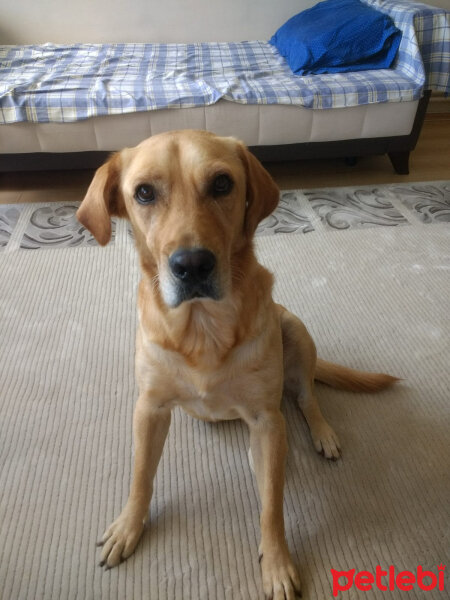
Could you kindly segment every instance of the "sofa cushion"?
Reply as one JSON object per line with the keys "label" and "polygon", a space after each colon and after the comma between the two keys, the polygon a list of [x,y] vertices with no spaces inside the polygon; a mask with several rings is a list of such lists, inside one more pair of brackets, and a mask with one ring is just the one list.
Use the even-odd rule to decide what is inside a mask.
{"label": "sofa cushion", "polygon": [[394,60],[401,40],[401,31],[397,29],[390,17],[357,0],[326,0],[288,19],[269,40],[286,59],[293,72],[299,75],[356,71],[391,67]]}

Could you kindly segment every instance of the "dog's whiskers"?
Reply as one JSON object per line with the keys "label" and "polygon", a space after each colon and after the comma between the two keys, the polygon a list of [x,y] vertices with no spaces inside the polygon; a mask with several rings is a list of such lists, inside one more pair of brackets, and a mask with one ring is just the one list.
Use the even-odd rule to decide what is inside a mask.
{"label": "dog's whiskers", "polygon": [[151,278],[150,283],[151,281],[151,286],[153,290],[159,290],[160,288],[160,284],[159,275],[157,274]]}
{"label": "dog's whiskers", "polygon": [[240,283],[245,280],[245,274],[241,269],[237,268],[233,268],[232,273],[232,280],[237,283]]}

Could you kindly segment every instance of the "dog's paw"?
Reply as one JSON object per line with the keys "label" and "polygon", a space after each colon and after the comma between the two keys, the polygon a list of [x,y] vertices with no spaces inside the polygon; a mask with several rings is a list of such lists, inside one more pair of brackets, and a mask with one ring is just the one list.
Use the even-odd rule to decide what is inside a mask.
{"label": "dog's paw", "polygon": [[108,569],[116,566],[129,557],[133,552],[142,534],[146,522],[142,520],[124,510],[115,522],[114,521],[104,534],[98,545],[103,546],[101,554],[101,559],[100,566],[104,566]]}
{"label": "dog's paw", "polygon": [[301,592],[301,583],[297,568],[294,565],[287,549],[273,553],[267,553],[260,554],[260,561],[262,574],[263,588],[266,600],[294,600],[302,597]]}
{"label": "dog's paw", "polygon": [[336,460],[340,458],[341,454],[341,448],[338,437],[332,428],[324,421],[311,428],[311,434],[314,446],[317,452],[321,454],[326,458],[332,460]]}

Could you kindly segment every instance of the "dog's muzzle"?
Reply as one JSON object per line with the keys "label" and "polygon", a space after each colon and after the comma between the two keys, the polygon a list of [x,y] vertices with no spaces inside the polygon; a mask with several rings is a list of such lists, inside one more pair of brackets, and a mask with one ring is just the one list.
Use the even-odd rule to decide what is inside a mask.
{"label": "dog's muzzle", "polygon": [[173,283],[174,286],[171,305],[176,307],[184,301],[199,298],[209,298],[217,300],[220,295],[218,291],[216,267],[216,257],[212,252],[204,248],[181,248],[172,253],[168,259],[170,271],[174,278]]}

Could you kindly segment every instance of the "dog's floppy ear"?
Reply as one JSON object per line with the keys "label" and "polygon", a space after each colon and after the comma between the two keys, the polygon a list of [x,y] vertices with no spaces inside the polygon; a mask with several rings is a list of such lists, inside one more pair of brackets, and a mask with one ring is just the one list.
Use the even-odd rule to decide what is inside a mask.
{"label": "dog's floppy ear", "polygon": [[259,223],[270,214],[278,206],[280,190],[270,175],[257,158],[246,148],[244,144],[240,144],[240,153],[246,172],[246,210],[244,227],[247,237],[252,237]]}
{"label": "dog's floppy ear", "polygon": [[126,216],[126,213],[120,189],[120,179],[121,161],[120,154],[115,154],[102,166],[97,170],[84,198],[76,214],[79,222],[89,230],[101,246],[105,245],[110,241],[111,235],[111,216]]}

